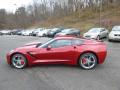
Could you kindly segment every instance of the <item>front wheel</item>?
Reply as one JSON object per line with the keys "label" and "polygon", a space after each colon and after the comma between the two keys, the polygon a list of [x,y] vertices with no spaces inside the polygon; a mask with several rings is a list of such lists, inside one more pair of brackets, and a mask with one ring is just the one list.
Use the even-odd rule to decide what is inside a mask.
{"label": "front wheel", "polygon": [[96,39],[99,40],[100,40],[100,36],[98,35]]}
{"label": "front wheel", "polygon": [[81,55],[79,59],[79,62],[78,63],[80,67],[86,70],[88,70],[94,68],[97,64],[97,59],[96,55],[95,55],[92,53],[85,53]]}
{"label": "front wheel", "polygon": [[21,54],[14,54],[11,58],[11,65],[16,68],[18,69],[22,69],[22,68],[26,67],[27,63],[27,60],[25,56]]}
{"label": "front wheel", "polygon": [[81,36],[79,35],[81,34],[76,34],[77,37]]}
{"label": "front wheel", "polygon": [[43,34],[43,37],[46,37],[46,34]]}

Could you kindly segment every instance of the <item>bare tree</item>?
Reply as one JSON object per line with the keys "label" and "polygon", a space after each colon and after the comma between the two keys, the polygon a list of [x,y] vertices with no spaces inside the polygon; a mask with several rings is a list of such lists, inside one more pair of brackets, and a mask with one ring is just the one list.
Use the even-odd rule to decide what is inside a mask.
{"label": "bare tree", "polygon": [[0,28],[3,29],[4,29],[6,22],[6,17],[7,13],[5,9],[0,9]]}

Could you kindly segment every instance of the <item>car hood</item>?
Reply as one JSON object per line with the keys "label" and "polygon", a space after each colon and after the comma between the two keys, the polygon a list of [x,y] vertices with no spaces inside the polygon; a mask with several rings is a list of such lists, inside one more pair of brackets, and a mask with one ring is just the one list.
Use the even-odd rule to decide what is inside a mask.
{"label": "car hood", "polygon": [[34,42],[30,42],[24,45],[25,46],[31,46],[39,44],[39,45],[43,43],[36,41]]}
{"label": "car hood", "polygon": [[15,49],[14,52],[25,52],[34,51],[38,48],[36,48],[38,44],[41,45],[43,43],[37,42],[32,42],[27,44],[26,44],[22,46]]}
{"label": "car hood", "polygon": [[120,34],[120,31],[111,31],[110,34]]}
{"label": "car hood", "polygon": [[59,34],[55,34],[58,35],[66,35],[66,33],[57,33]]}
{"label": "car hood", "polygon": [[88,32],[83,35],[87,35],[94,36],[100,34],[98,33],[92,33]]}

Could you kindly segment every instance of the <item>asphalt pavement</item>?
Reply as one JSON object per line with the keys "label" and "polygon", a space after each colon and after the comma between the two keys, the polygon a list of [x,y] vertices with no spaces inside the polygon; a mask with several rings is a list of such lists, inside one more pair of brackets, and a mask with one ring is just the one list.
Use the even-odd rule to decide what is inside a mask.
{"label": "asphalt pavement", "polygon": [[106,39],[105,42],[107,44],[108,50],[108,54],[104,64],[100,65],[98,65],[95,69],[91,70],[83,70],[75,66],[61,65],[39,65],[22,69],[15,69],[10,67],[6,62],[6,53],[15,48],[23,45],[27,43],[38,41],[43,42],[44,42],[50,39],[49,38],[45,38],[26,36],[0,36],[0,90],[120,90],[120,42],[108,42]]}

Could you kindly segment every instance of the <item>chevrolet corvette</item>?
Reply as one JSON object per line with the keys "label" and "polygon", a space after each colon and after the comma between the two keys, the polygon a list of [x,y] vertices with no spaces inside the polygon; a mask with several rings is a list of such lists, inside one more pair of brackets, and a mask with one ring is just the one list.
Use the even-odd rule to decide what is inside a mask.
{"label": "chevrolet corvette", "polygon": [[21,69],[26,68],[24,67],[38,64],[64,64],[75,65],[80,67],[86,70],[92,69],[96,67],[99,64],[103,64],[105,60],[107,53],[107,49],[105,43],[101,41],[91,40],[83,39],[75,37],[69,37],[63,36],[65,37],[56,37],[42,44],[40,43],[26,44],[26,45],[15,49],[10,51],[11,52],[7,53],[7,62],[9,65],[15,67],[13,68]]}

